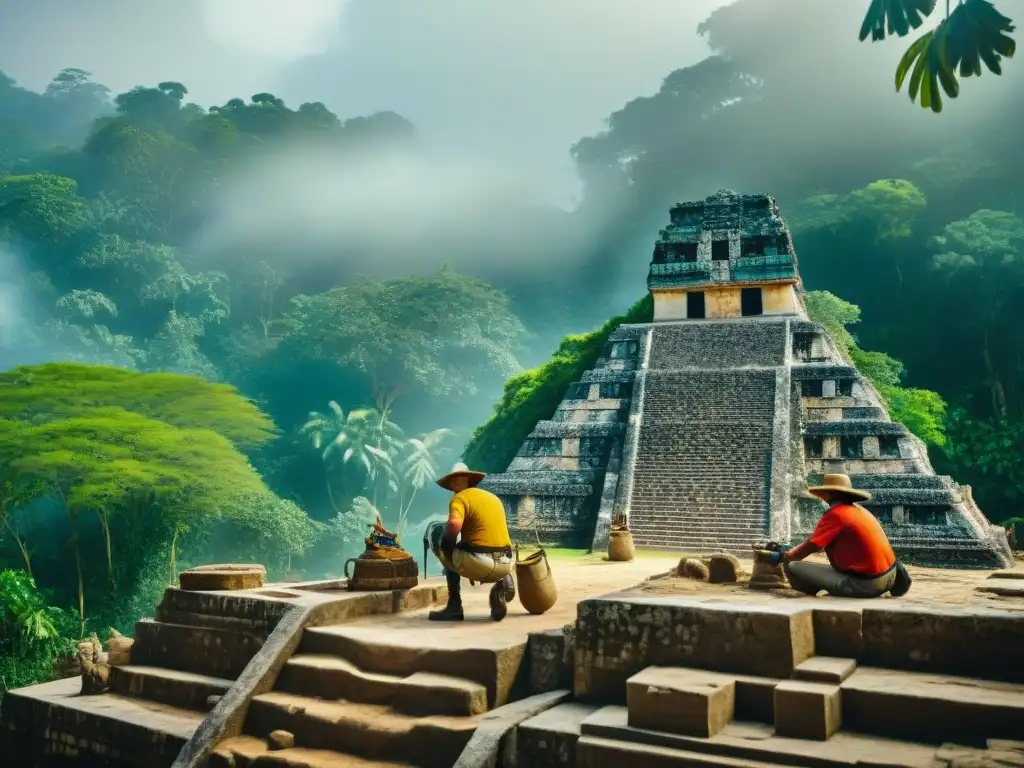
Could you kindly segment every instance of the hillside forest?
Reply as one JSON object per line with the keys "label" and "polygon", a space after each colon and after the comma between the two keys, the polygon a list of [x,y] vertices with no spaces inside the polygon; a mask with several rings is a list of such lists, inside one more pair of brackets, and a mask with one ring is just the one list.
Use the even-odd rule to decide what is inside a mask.
{"label": "hillside forest", "polygon": [[[113,93],[81,69],[64,69],[39,93],[0,73],[0,691],[45,677],[76,638],[111,626],[129,634],[179,568],[211,561],[263,562],[274,579],[336,576],[378,515],[415,550],[424,522],[444,511],[445,497],[432,481],[460,457],[484,472],[502,471],[536,421],[551,414],[569,383],[592,362],[614,325],[651,317],[644,282],[652,244],[672,204],[727,188],[775,195],[794,234],[808,305],[878,387],[897,417],[927,443],[936,469],[974,487],[975,498],[994,522],[1018,519],[1024,492],[1024,160],[1018,127],[1024,119],[1024,89],[1011,61],[1001,77],[985,74],[937,113],[916,107],[865,68],[893,71],[907,46],[859,45],[864,6],[805,0],[737,0],[712,14],[699,28],[711,53],[611,113],[602,129],[568,147],[582,184],[579,204],[568,211],[522,192],[466,210],[438,231],[412,231],[400,204],[360,212],[381,222],[374,235],[312,226],[290,202],[315,206],[324,175],[363,184],[369,166],[430,168],[436,158],[410,122],[394,112],[340,117],[321,103],[288,104],[270,92],[206,107],[190,102],[187,84],[167,80]],[[797,23],[815,34],[790,36]]]}

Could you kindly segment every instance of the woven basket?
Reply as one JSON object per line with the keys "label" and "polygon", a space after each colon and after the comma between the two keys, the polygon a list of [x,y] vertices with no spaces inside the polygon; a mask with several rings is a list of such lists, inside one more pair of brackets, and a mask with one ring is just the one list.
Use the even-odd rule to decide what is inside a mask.
{"label": "woven basket", "polygon": [[515,566],[519,597],[523,606],[530,614],[539,615],[550,609],[557,602],[557,590],[545,552],[542,548],[521,560],[517,548]]}
{"label": "woven basket", "polygon": [[635,548],[631,532],[627,529],[612,530],[609,532],[608,555],[608,560],[613,561],[626,562],[634,560],[635,556]]}
{"label": "woven basket", "polygon": [[[344,574],[348,581],[347,586],[350,591],[381,591],[410,589],[418,586],[418,564],[411,555],[403,559],[385,559],[374,557],[363,557],[350,559],[345,563]],[[348,569],[352,566],[351,576]]]}

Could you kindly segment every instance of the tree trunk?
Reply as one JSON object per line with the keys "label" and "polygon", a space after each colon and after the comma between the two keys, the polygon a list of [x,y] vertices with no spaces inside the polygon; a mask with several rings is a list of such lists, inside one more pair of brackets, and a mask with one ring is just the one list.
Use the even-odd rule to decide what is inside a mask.
{"label": "tree trunk", "polygon": [[85,633],[84,592],[84,580],[77,532],[77,528],[75,522],[75,514],[68,508],[69,521],[71,532],[71,540],[75,558],[78,582],[78,606],[80,617],[80,634],[83,638]]}
{"label": "tree trunk", "polygon": [[169,561],[169,585],[173,586],[175,581],[176,557],[176,544],[180,531],[180,530],[176,525],[172,538]]}
{"label": "tree trunk", "polygon": [[997,418],[1004,419],[1007,414],[1007,401],[1005,389],[998,372],[994,364],[990,349],[990,342],[987,328],[984,333],[982,350],[988,379],[994,412]]}
{"label": "tree trunk", "polygon": [[3,521],[6,528],[19,549],[25,565],[25,569],[29,576],[33,576],[30,558],[30,554],[27,549],[26,545],[11,525],[8,514],[3,514]]}
{"label": "tree trunk", "polygon": [[97,514],[99,518],[104,535],[108,576],[110,582],[111,592],[112,596],[116,596],[117,591],[116,586],[116,581],[112,561],[112,546],[109,525],[109,521],[105,510],[97,510]]}

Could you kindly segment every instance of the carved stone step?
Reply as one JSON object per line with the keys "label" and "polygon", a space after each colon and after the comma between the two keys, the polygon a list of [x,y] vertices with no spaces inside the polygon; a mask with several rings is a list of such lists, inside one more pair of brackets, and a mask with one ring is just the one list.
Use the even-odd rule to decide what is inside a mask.
{"label": "carved stone step", "polygon": [[369,759],[328,750],[321,750],[297,747],[271,751],[265,739],[249,736],[242,736],[232,738],[220,743],[211,755],[210,768],[234,768],[238,766],[258,765],[262,768],[296,768],[300,765],[304,768],[415,768],[412,764]]}
{"label": "carved stone step", "polygon": [[132,649],[132,660],[141,665],[167,668],[227,679],[236,679],[266,640],[263,635],[202,627],[195,627],[144,620],[137,623],[135,629],[135,643]]}
{"label": "carved stone step", "polygon": [[112,690],[123,695],[141,698],[177,707],[204,712],[209,711],[209,697],[224,695],[233,684],[232,680],[170,669],[137,665],[113,666],[110,671],[110,685]]}
{"label": "carved stone step", "polygon": [[328,655],[343,659],[364,672],[406,678],[419,673],[448,676],[479,684],[487,690],[488,708],[494,708],[507,703],[513,687],[519,665],[526,651],[526,639],[515,635],[488,636],[484,641],[466,628],[431,623],[414,636],[400,632],[391,635],[377,627],[349,625],[309,628],[304,631],[299,650],[300,654]]}
{"label": "carved stone step", "polygon": [[295,746],[321,750],[330,750],[372,759],[405,762],[424,768],[451,768],[476,729],[476,718],[438,717],[419,717],[401,714],[382,706],[344,702],[331,702],[285,693],[274,692],[254,697],[250,705],[245,727],[248,734],[265,738],[274,730],[287,730],[295,736]]}
{"label": "carved stone step", "polygon": [[483,685],[464,679],[425,672],[417,672],[405,677],[363,671],[353,663],[339,657],[326,655],[298,654],[289,659],[278,680],[275,690],[330,700],[342,699],[353,702],[387,705],[401,712],[420,715],[437,714],[460,716],[478,715],[487,711],[487,690]]}
{"label": "carved stone step", "polygon": [[1018,739],[1024,732],[1024,685],[942,675],[861,667],[841,684],[844,727],[871,734],[938,744],[946,742],[982,747],[989,738]]}

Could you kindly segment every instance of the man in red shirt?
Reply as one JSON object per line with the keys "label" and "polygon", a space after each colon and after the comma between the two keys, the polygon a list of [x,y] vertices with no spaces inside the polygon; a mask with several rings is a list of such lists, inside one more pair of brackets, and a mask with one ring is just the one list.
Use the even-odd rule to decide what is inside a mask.
{"label": "man in red shirt", "polygon": [[[815,596],[823,590],[832,596],[866,598],[878,597],[894,589],[901,568],[881,525],[871,513],[857,503],[870,499],[869,493],[854,488],[849,477],[843,474],[829,474],[824,477],[823,485],[809,488],[808,492],[826,502],[829,506],[809,539],[793,549],[772,551],[769,556],[773,562],[781,562],[791,586],[798,591]],[[825,550],[830,564],[802,562],[808,555]]]}

